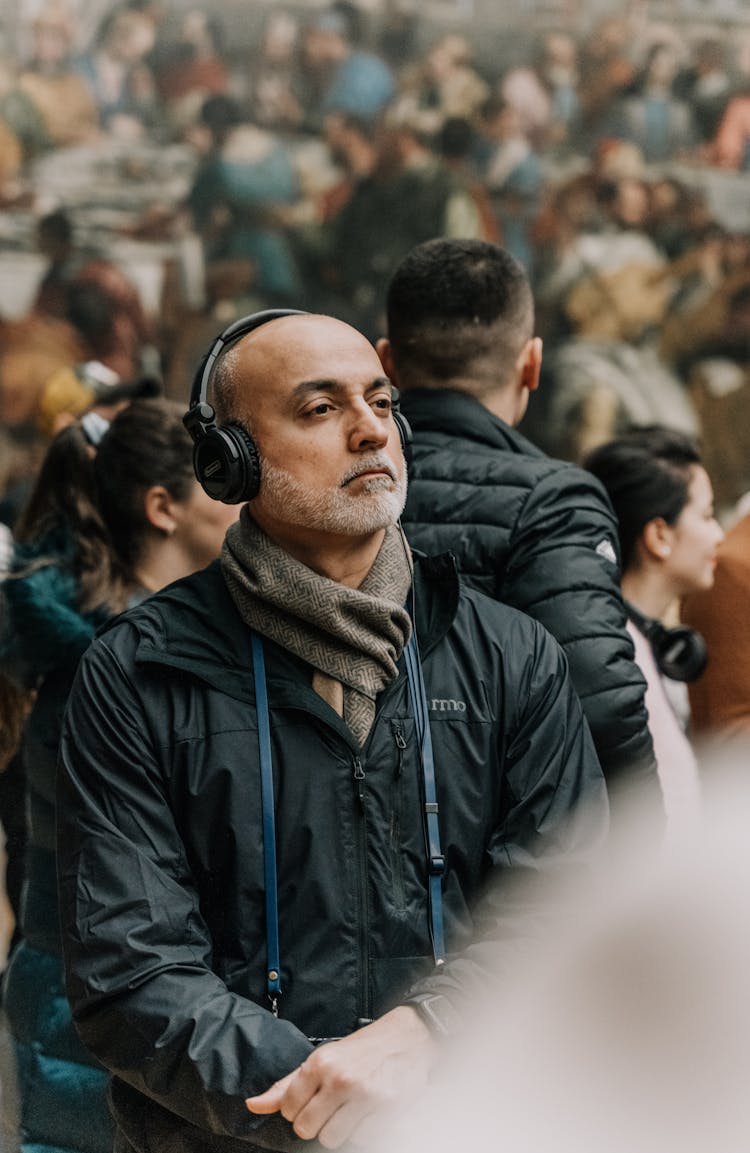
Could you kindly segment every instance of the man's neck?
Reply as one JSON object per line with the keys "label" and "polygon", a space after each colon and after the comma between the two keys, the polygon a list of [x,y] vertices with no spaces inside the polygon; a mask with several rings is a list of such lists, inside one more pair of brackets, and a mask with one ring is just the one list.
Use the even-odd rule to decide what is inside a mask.
{"label": "man's neck", "polygon": [[516,389],[507,385],[500,388],[478,389],[476,381],[456,379],[447,386],[442,384],[442,388],[449,387],[455,391],[467,394],[494,415],[510,426],[515,426],[519,419],[518,409],[519,399]]}
{"label": "man's neck", "polygon": [[259,528],[276,544],[313,571],[337,583],[353,588],[359,588],[372,567],[379,552],[385,535],[385,528],[361,538],[331,534],[322,538],[320,533],[310,534],[304,528],[288,534],[276,526],[264,524],[262,518],[253,515]]}
{"label": "man's neck", "polygon": [[485,394],[477,398],[491,413],[512,427],[518,423],[519,417],[518,409],[519,399],[516,389],[505,387]]}
{"label": "man's neck", "polygon": [[409,388],[408,382],[404,382],[404,391],[420,392],[428,389],[435,392],[450,391],[466,394],[508,425],[515,426],[519,421],[523,413],[519,411],[520,398],[517,388],[512,385],[506,384],[502,387],[481,388],[480,383],[475,379],[465,379],[456,377],[448,381],[434,382],[429,379],[422,379],[418,388]]}

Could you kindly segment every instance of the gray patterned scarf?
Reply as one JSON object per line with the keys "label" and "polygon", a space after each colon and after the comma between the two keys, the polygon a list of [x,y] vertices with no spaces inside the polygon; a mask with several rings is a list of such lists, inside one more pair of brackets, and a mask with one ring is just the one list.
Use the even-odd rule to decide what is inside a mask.
{"label": "gray patterned scarf", "polygon": [[397,662],[410,636],[411,622],[404,606],[412,579],[410,555],[400,527],[389,526],[374,564],[359,588],[351,588],[318,574],[273,542],[255,523],[246,505],[238,521],[228,529],[221,556],[221,567],[229,592],[242,618],[248,626],[314,666],[313,688],[340,714],[360,744],[365,742],[375,717],[375,698],[397,675]]}

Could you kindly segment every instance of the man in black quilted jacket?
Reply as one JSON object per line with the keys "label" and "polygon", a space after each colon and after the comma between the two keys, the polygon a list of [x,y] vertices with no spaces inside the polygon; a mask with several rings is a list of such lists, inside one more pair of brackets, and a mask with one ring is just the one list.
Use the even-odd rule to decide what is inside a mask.
{"label": "man in black quilted jacket", "polygon": [[413,428],[414,440],[404,526],[412,545],[428,553],[453,552],[468,583],[495,598],[520,609],[541,621],[563,646],[593,737],[615,809],[628,798],[651,796],[658,822],[663,808],[644,702],[644,680],[635,664],[620,590],[616,519],[605,492],[592,475],[570,463],[549,458],[515,430],[538,383],[542,351],[541,340],[534,336],[534,307],[529,281],[521,265],[498,245],[478,240],[435,239],[416,246],[394,271],[387,297],[388,337],[377,344],[387,374],[403,393],[403,410]]}

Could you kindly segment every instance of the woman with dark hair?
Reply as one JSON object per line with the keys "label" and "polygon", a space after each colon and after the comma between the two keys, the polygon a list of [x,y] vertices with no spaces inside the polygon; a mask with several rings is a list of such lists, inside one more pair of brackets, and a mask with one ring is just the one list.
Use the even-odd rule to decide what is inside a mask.
{"label": "woman with dark hair", "polygon": [[584,463],[606,488],[618,518],[622,570],[621,585],[629,616],[628,626],[635,645],[635,658],[647,681],[646,701],[668,819],[672,825],[695,812],[698,794],[697,764],[685,732],[688,718],[688,704],[684,682],[699,676],[705,663],[705,649],[700,636],[688,628],[666,628],[662,621],[685,594],[713,586],[717,547],[724,534],[714,515],[712,485],[694,441],[681,433],[655,426],[634,430],[595,449]]}
{"label": "woman with dark hair", "polygon": [[16,533],[17,542],[11,572],[2,585],[4,629],[0,651],[0,668],[9,693],[0,695],[6,709],[3,728],[31,708],[21,727],[20,757],[25,774],[28,829],[20,919],[21,940],[12,953],[4,979],[4,1006],[14,1039],[20,1095],[21,1152],[44,1147],[88,1153],[110,1153],[113,1137],[105,1095],[108,1078],[77,1040],[65,996],[57,909],[55,831],[55,765],[63,714],[78,662],[99,624],[177,578],[205,565],[218,555],[226,528],[239,510],[210,500],[193,477],[191,442],[182,424],[182,405],[161,398],[135,401],[108,423],[92,412],[62,430],[51,444]]}

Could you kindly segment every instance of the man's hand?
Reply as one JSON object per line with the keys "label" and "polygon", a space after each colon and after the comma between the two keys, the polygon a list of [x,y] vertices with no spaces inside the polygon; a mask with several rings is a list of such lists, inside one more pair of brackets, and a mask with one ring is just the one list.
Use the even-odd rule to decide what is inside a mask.
{"label": "man's hand", "polygon": [[403,1005],[344,1039],[322,1045],[298,1068],[274,1084],[265,1092],[246,1101],[249,1111],[258,1114],[279,1113],[293,1125],[295,1133],[303,1139],[316,1139],[327,1148],[336,1149],[357,1131],[365,1119],[384,1108],[402,1104],[424,1087],[439,1050],[424,1024],[412,1008]]}

